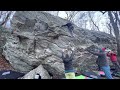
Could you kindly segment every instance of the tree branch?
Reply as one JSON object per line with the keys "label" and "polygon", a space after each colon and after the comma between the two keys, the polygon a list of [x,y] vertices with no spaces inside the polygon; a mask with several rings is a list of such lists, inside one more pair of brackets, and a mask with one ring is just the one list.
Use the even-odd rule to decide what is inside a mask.
{"label": "tree branch", "polygon": [[5,17],[0,25],[2,26],[7,22],[9,18],[12,13],[12,11],[8,12],[8,13],[6,17]]}
{"label": "tree branch", "polygon": [[99,31],[100,31],[99,28],[94,22],[91,16],[90,12],[88,12],[88,14],[93,24],[97,29]]}
{"label": "tree branch", "polygon": [[104,14],[108,11],[99,11],[103,14]]}

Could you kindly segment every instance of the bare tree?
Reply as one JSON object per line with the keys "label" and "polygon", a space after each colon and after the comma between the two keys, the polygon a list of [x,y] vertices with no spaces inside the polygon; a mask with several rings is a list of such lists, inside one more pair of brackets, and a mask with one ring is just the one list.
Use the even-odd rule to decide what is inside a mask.
{"label": "bare tree", "polygon": [[116,10],[115,12],[113,11],[108,11],[108,15],[110,19],[110,22],[113,28],[116,39],[117,45],[117,52],[119,57],[120,55],[120,41],[119,38],[120,40],[119,33],[119,27],[118,29],[119,26],[117,25],[120,25],[120,20],[118,16],[119,14]]}
{"label": "bare tree", "polygon": [[1,24],[1,26],[5,25],[9,19],[11,14],[12,14],[11,10],[10,12],[8,12],[6,16],[3,20]]}
{"label": "bare tree", "polygon": [[4,11],[0,11],[0,17],[1,19],[4,13]]}
{"label": "bare tree", "polygon": [[0,24],[1,26],[5,26],[8,20],[9,20],[12,13],[12,11],[1,11],[0,14],[0,18],[2,18],[2,20]]}
{"label": "bare tree", "polygon": [[107,12],[105,11],[99,11],[103,14],[105,14]]}
{"label": "bare tree", "polygon": [[107,22],[106,25],[107,29],[108,28],[110,36],[111,35],[114,35],[112,33],[113,29],[112,31],[112,26],[110,22]]}
{"label": "bare tree", "polygon": [[93,20],[92,16],[91,15],[90,11],[88,11],[88,14],[90,19],[93,24],[97,29],[99,31],[100,31],[99,28]]}
{"label": "bare tree", "polygon": [[79,11],[65,11],[66,15],[67,15],[66,19],[70,21],[73,21],[74,17],[78,14]]}
{"label": "bare tree", "polygon": [[59,15],[59,11],[58,10],[56,15],[58,16]]}

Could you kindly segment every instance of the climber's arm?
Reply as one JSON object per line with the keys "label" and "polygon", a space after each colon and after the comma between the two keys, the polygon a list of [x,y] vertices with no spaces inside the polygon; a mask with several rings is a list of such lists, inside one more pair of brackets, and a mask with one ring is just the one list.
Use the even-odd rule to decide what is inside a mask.
{"label": "climber's arm", "polygon": [[99,56],[103,55],[103,53],[91,51],[90,50],[86,50],[92,54]]}

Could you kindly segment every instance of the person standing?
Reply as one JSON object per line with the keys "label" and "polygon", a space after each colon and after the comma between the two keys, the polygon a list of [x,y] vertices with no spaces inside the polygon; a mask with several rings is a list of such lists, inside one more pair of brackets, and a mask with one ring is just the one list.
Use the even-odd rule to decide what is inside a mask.
{"label": "person standing", "polygon": [[117,54],[115,53],[115,49],[114,49],[106,54],[108,55],[106,56],[110,57],[111,62],[112,62],[115,67],[115,72],[120,72],[120,66],[117,59]]}
{"label": "person standing", "polygon": [[62,57],[61,57],[63,61],[65,70],[65,75],[66,79],[75,79],[75,73],[73,67],[73,63],[72,62],[74,58],[72,57],[74,57],[74,53],[73,53],[72,49],[68,48],[69,49],[64,49],[62,53]]}
{"label": "person standing", "polygon": [[88,49],[87,51],[94,55],[97,55],[98,57],[97,62],[96,62],[98,66],[99,64],[99,66],[103,71],[104,72],[107,79],[113,79],[113,78],[110,71],[110,67],[107,61],[107,57],[105,52],[106,48],[102,48],[102,50],[100,47],[99,52],[92,51]]}

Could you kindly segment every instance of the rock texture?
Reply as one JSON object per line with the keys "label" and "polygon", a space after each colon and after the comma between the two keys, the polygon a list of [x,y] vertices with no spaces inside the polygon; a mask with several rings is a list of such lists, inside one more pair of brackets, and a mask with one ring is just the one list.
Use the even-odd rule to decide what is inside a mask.
{"label": "rock texture", "polygon": [[30,77],[33,77],[33,73],[35,73],[38,66],[43,69],[44,68],[45,73],[47,73],[50,75],[43,74],[47,76],[45,78],[49,78],[49,75],[53,77],[54,78],[63,78],[64,76],[64,66],[60,57],[62,49],[68,47],[66,46],[70,45],[75,48],[75,54],[74,67],[76,70],[81,69],[80,65],[83,65],[84,61],[91,59],[90,54],[84,50],[88,47],[92,45],[106,46],[111,47],[112,45],[115,46],[115,38],[105,33],[92,31],[81,29],[74,25],[74,38],[72,38],[67,28],[65,27],[61,27],[61,25],[65,25],[68,21],[41,11],[17,11],[13,17],[12,22],[11,20],[12,25],[12,29],[13,31],[11,35],[7,36],[7,41],[5,45],[4,44],[3,54],[7,60],[11,63],[12,67],[19,71],[27,73],[28,72],[30,73]]}
{"label": "rock texture", "polygon": [[0,54],[2,54],[3,50],[3,46],[4,46],[6,41],[6,37],[7,33],[4,31],[7,30],[1,27],[0,28]]}
{"label": "rock texture", "polygon": [[41,79],[51,79],[50,75],[48,73],[43,67],[41,64],[40,66],[39,66],[35,69],[26,74],[24,77],[21,78],[26,79],[35,79],[35,75],[38,74],[41,76]]}

